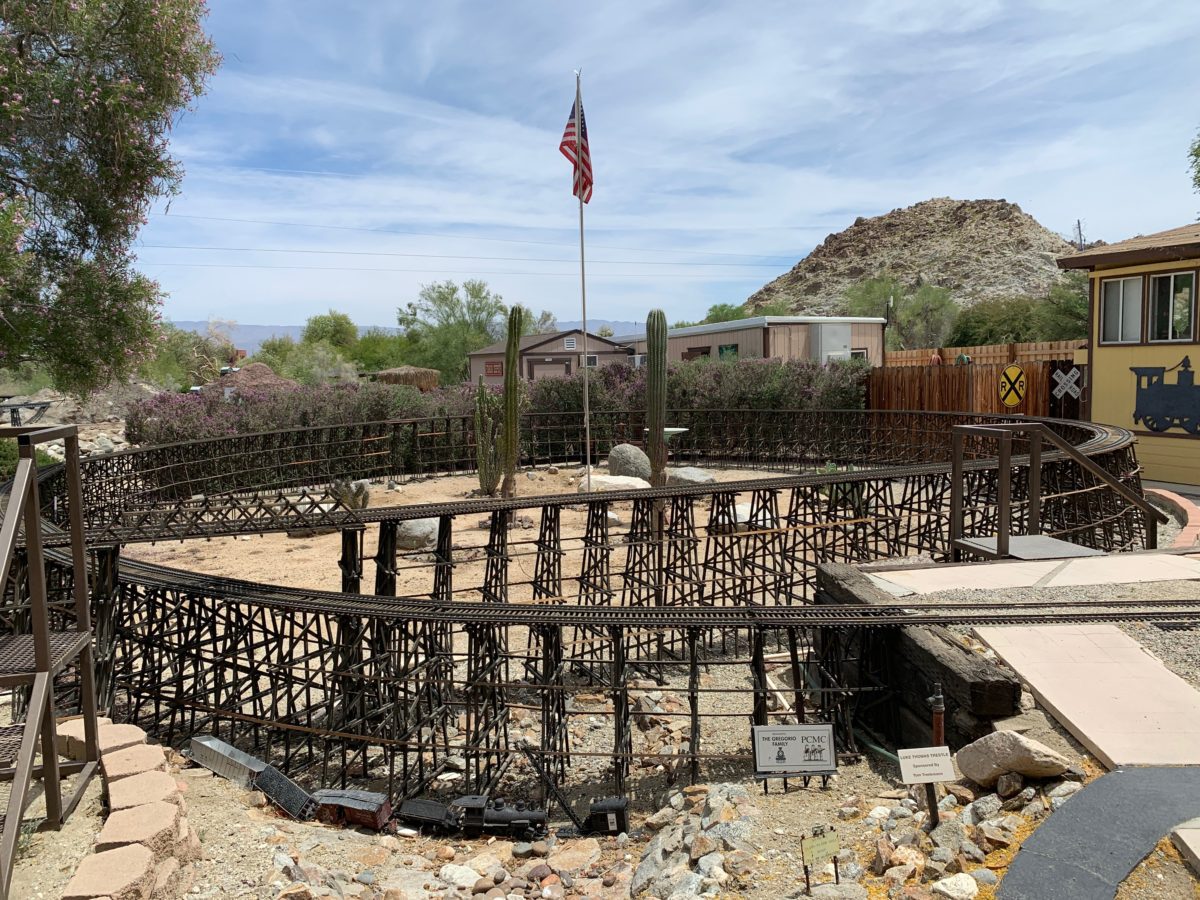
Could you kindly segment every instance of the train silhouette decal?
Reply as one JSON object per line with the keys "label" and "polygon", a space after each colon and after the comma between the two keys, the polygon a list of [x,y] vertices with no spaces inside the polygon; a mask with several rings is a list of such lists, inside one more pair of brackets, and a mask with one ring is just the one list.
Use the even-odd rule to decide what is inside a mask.
{"label": "train silhouette decal", "polygon": [[[1163,432],[1176,427],[1181,428],[1192,434],[1200,434],[1200,387],[1195,384],[1189,357],[1185,356],[1176,366],[1169,368],[1161,367],[1130,367],[1137,379],[1135,406],[1133,421],[1154,432]],[[1165,383],[1165,373],[1178,370],[1174,384]]]}

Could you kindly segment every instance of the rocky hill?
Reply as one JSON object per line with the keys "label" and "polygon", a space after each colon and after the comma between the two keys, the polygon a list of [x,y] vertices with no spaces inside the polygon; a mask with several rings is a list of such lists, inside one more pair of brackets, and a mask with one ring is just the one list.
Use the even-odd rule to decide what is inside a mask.
{"label": "rocky hill", "polygon": [[910,285],[930,283],[950,289],[957,302],[964,306],[985,298],[1043,294],[1061,274],[1054,259],[1072,251],[1072,245],[1007,200],[963,200],[936,198],[871,218],[860,217],[847,229],[830,235],[791,270],[760,289],[745,302],[750,310],[783,298],[797,314],[834,314],[842,311],[844,290],[866,278],[888,274]]}

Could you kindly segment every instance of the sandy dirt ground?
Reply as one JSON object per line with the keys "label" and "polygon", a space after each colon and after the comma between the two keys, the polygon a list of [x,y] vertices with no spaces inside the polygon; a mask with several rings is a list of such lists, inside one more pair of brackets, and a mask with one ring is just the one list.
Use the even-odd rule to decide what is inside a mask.
{"label": "sandy dirt ground", "polygon": [[[268,535],[215,538],[211,540],[127,546],[124,552],[132,558],[218,576],[247,579],[290,587],[341,590],[341,573],[337,563],[342,545],[339,532],[313,536]],[[474,475],[444,477],[406,483],[391,491],[383,483],[371,487],[370,508],[476,499],[478,482]],[[488,538],[488,516],[480,514],[455,518],[455,585],[463,585],[458,600],[479,600],[478,592],[468,589],[482,583],[485,564],[484,553]],[[538,510],[517,511],[509,542],[511,602],[522,602],[532,599],[527,583],[533,579]],[[559,468],[555,475],[544,468],[518,476],[518,498],[577,494],[580,479],[579,468]],[[431,555],[427,552],[401,552],[397,589],[399,595],[427,595],[432,589]],[[563,559],[563,575],[578,572],[583,553],[580,541],[586,527],[586,508],[563,508],[560,527],[566,553]],[[365,540],[363,590],[370,593],[373,583],[378,527],[368,526]],[[779,476],[779,472],[709,469],[719,483]],[[632,503],[612,503],[611,511],[617,518],[610,523],[610,539],[628,532]],[[708,511],[701,501],[696,508],[697,525],[707,523]],[[737,496],[738,503],[749,503],[749,492]]]}

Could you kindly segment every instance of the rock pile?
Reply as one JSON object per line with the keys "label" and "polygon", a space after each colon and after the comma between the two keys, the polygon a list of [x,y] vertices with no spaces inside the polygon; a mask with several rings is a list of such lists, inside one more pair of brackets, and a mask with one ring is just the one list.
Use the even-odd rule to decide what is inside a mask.
{"label": "rock pile", "polygon": [[[1044,745],[1012,732],[995,732],[961,749],[956,758],[966,778],[962,782],[938,786],[940,823],[930,830],[923,785],[890,803],[871,806],[861,797],[847,797],[838,814],[842,820],[859,820],[881,832],[874,840],[874,851],[865,876],[846,866],[841,869],[843,882],[863,877],[882,881],[890,898],[968,900],[978,894],[980,886],[997,884],[998,876],[985,864],[992,853],[1019,843],[1035,821],[1060,806],[1081,787],[1081,774],[1070,769],[1067,760]],[[860,896],[847,890],[829,897]]]}
{"label": "rock pile", "polygon": [[323,897],[352,898],[359,900],[412,900],[435,896],[473,897],[477,900],[559,900],[566,897],[589,897],[606,900],[627,896],[633,868],[627,863],[602,864],[603,849],[596,838],[559,842],[553,836],[538,842],[493,841],[477,853],[448,844],[429,846],[418,853],[410,837],[387,835],[372,838],[350,854],[357,866],[342,868],[322,866],[304,858],[304,853],[341,836],[363,837],[352,832],[331,832],[299,844],[287,831],[272,835],[271,870],[263,882],[274,890],[277,900],[316,900]]}
{"label": "rock pile", "polygon": [[636,766],[666,774],[669,781],[673,782],[684,760],[691,738],[691,723],[685,716],[687,709],[682,698],[674,692],[662,689],[652,680],[635,680],[628,681],[628,692],[633,722],[645,735],[645,756],[635,759]]}
{"label": "rock pile", "polygon": [[753,874],[755,862],[754,850],[747,841],[752,819],[759,814],[746,787],[737,784],[692,785],[669,795],[667,805],[646,820],[645,827],[656,833],[646,846],[630,885],[632,897],[644,894],[665,900],[680,900],[701,896],[716,896],[733,891]]}

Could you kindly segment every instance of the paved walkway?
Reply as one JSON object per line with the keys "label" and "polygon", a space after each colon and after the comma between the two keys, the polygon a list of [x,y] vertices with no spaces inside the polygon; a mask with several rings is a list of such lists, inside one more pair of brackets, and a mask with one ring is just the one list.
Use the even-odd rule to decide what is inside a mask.
{"label": "paved walkway", "polygon": [[1028,685],[1039,702],[1109,769],[1125,766],[1200,765],[1200,693],[1114,625],[1093,623],[1080,625],[980,627],[975,630],[980,640],[989,645]]}
{"label": "paved walkway", "polygon": [[868,577],[878,586],[897,596],[908,594],[928,594],[950,589],[987,589],[992,590],[1027,587],[1054,587],[1184,580],[1200,580],[1200,554],[1124,553],[1095,557],[1031,561],[999,561],[986,564],[946,565],[907,568],[869,573]]}
{"label": "paved walkway", "polygon": [[1122,768],[1088,784],[1036,829],[1023,844],[997,890],[998,900],[1098,900],[1114,897],[1118,886],[1163,837],[1180,823],[1200,814],[1200,768]]}

